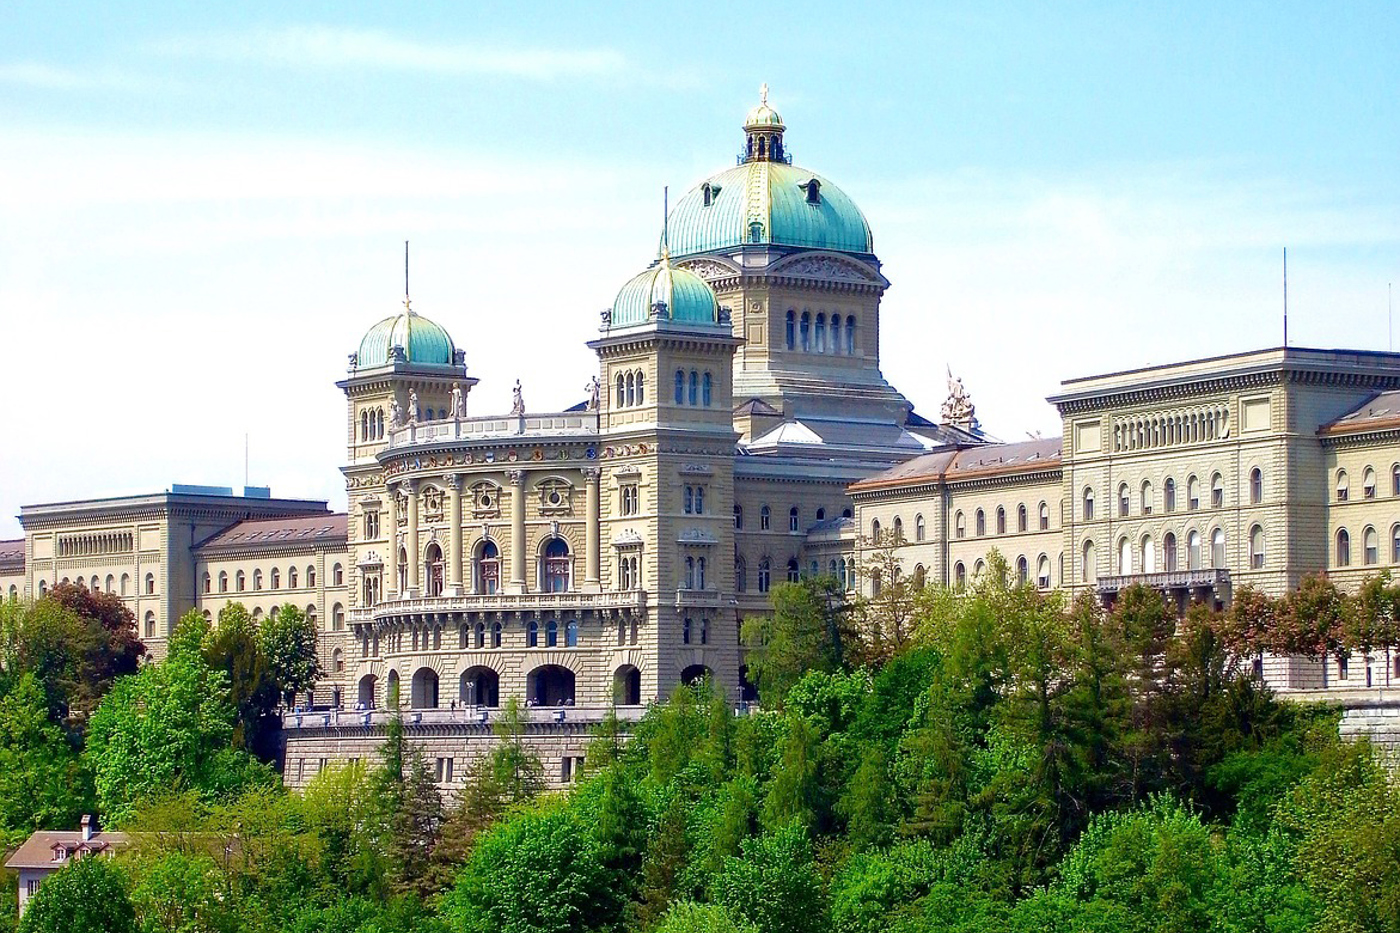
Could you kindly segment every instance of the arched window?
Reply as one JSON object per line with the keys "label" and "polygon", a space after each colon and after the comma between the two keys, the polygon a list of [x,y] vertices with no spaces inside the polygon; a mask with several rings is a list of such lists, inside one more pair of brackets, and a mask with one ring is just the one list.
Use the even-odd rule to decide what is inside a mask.
{"label": "arched window", "polygon": [[[129,575],[124,572],[121,577],[120,586],[120,595],[124,597],[128,595],[129,590],[131,583],[131,579]],[[220,592],[226,592],[227,590],[226,584]]]}
{"label": "arched window", "polygon": [[1123,537],[1119,539],[1118,550],[1118,573],[1121,575],[1127,575],[1132,572],[1131,549],[1130,543],[1127,537]]}
{"label": "arched window", "polygon": [[1051,577],[1051,568],[1050,561],[1047,555],[1042,554],[1038,559],[1037,564],[1037,585],[1039,589],[1045,590],[1050,588],[1052,582]]}
{"label": "arched window", "polygon": [[797,506],[793,506],[790,510],[789,515],[789,532],[798,532],[800,523],[799,510]]}
{"label": "arched window", "polygon": [[298,575],[296,567],[291,567],[288,571],[288,587],[295,589],[298,585]]}
{"label": "arched window", "polygon": [[1202,543],[1200,533],[1194,530],[1188,533],[1188,570],[1197,570],[1201,569],[1202,563]]}
{"label": "arched window", "polygon": [[685,375],[683,371],[677,370],[675,374],[674,383],[674,401],[676,405],[680,405],[684,404],[685,383]]}
{"label": "arched window", "polygon": [[1374,527],[1368,526],[1363,531],[1363,563],[1368,566],[1377,564],[1379,559],[1378,535]]}
{"label": "arched window", "polygon": [[975,512],[975,533],[978,538],[986,535],[986,518],[984,510],[980,508]]}
{"label": "arched window", "polygon": [[816,317],[815,336],[815,351],[823,354],[826,350],[826,315],[823,313],[818,313]]}
{"label": "arched window", "polygon": [[996,513],[996,533],[1003,536],[1006,532],[1006,513],[1004,507],[998,506]]}
{"label": "arched window", "polygon": [[1046,502],[1041,502],[1038,507],[1039,515],[1039,530],[1044,531],[1048,531],[1050,527],[1050,511]]}
{"label": "arched window", "polygon": [[280,570],[277,568],[273,568],[270,573],[270,583],[271,589],[275,590],[280,589],[280,584],[281,580],[280,575]]}
{"label": "arched window", "polygon": [[345,614],[343,606],[338,602],[332,605],[332,631],[338,632],[344,630],[345,624]]}
{"label": "arched window", "polygon": [[617,373],[615,380],[615,407],[620,408],[624,407],[625,403],[625,376],[621,373]]}
{"label": "arched window", "polygon": [[1251,529],[1249,534],[1250,562],[1251,569],[1263,569],[1265,565],[1265,541],[1262,527],[1256,524]]}
{"label": "arched window", "polygon": [[1169,477],[1164,481],[1164,510],[1169,513],[1176,511],[1176,485],[1174,479]]}
{"label": "arched window", "polygon": [[735,530],[741,530],[743,527],[743,512],[741,504],[736,503],[733,508],[734,526]]}
{"label": "arched window", "polygon": [[625,380],[625,405],[632,406],[636,404],[635,389],[635,374],[627,373]]}
{"label": "arched window", "polygon": [[527,647],[534,648],[539,647],[539,624],[537,620],[531,619],[527,624]]}
{"label": "arched window", "polygon": [[759,564],[757,572],[757,584],[758,592],[763,593],[769,592],[771,584],[771,566],[770,562],[767,558],[763,558]]}
{"label": "arched window", "polygon": [[1400,564],[1400,523],[1391,528],[1392,549],[1391,558],[1391,563]]}
{"label": "arched window", "polygon": [[236,572],[235,579],[235,588],[237,592],[244,592],[246,588],[246,580],[244,572],[240,570]]}
{"label": "arched window", "polygon": [[[308,565],[306,569],[306,586],[313,589],[316,585],[316,571],[314,565]],[[401,561],[401,567],[406,565]]]}
{"label": "arched window", "polygon": [[149,610],[145,613],[144,622],[144,637],[151,638],[155,636],[156,632],[156,620],[154,611]]}
{"label": "arched window", "polygon": [[[115,593],[115,580],[113,574],[108,574],[105,579],[104,589],[106,593],[111,594]],[[210,586],[209,575],[206,571],[204,575],[204,592],[210,592]]]}
{"label": "arched window", "polygon": [[[212,592],[212,577],[207,571],[202,574],[202,592],[208,594]],[[111,585],[109,581],[109,590],[111,589]]]}
{"label": "arched window", "polygon": [[771,511],[768,505],[762,505],[760,512],[760,530],[769,530],[771,522]]}
{"label": "arched window", "polygon": [[1130,512],[1130,498],[1128,485],[1125,483],[1121,483],[1118,492],[1118,514],[1120,518],[1129,516]]}
{"label": "arched window", "polygon": [[1083,544],[1082,550],[1081,583],[1093,583],[1096,579],[1096,555],[1094,543],[1090,540],[1086,540]]}
{"label": "arched window", "polygon": [[335,648],[332,653],[332,671],[335,673],[343,673],[345,668],[343,649]]}
{"label": "arched window", "polygon": [[882,535],[881,522],[877,519],[872,521],[871,530],[871,542],[878,546],[882,543]]}
{"label": "arched window", "polygon": [[955,513],[954,525],[955,527],[955,538],[962,539],[966,537],[966,522],[964,513],[961,510]]}
{"label": "arched window", "polygon": [[1336,477],[1336,500],[1341,503],[1349,500],[1349,479],[1346,470],[1338,470]]}
{"label": "arched window", "polygon": [[800,319],[799,333],[800,339],[800,347],[803,352],[809,352],[811,348],[811,317],[810,312],[803,312]]}
{"label": "arched window", "polygon": [[227,593],[229,580],[228,575],[226,571],[221,571],[218,580],[220,593]]}
{"label": "arched window", "polygon": [[1142,515],[1151,515],[1153,508],[1153,488],[1150,480],[1144,480],[1141,485],[1140,492],[1140,507]]}
{"label": "arched window", "polygon": [[1376,497],[1377,485],[1375,471],[1368,465],[1363,472],[1363,499],[1373,499]]}
{"label": "arched window", "polygon": [[640,406],[645,404],[645,384],[646,378],[644,372],[636,372],[636,404]]}
{"label": "arched window", "polygon": [[712,374],[708,371],[703,374],[702,381],[702,391],[701,402],[704,407],[710,407],[712,403]]}
{"label": "arched window", "polygon": [[1187,481],[1187,509],[1193,511],[1200,509],[1200,503],[1199,482],[1196,476],[1190,475]]}
{"label": "arched window", "polygon": [[846,318],[846,351],[850,356],[855,354],[856,319],[853,315]]}
{"label": "arched window", "polygon": [[1163,570],[1167,572],[1173,572],[1177,570],[1177,540],[1175,534],[1171,532],[1167,532],[1164,536],[1163,543]]}
{"label": "arched window", "polygon": [[1094,492],[1092,488],[1085,486],[1083,493],[1083,506],[1082,504],[1083,518],[1086,522],[1094,520]]}
{"label": "arched window", "polygon": [[474,589],[477,594],[492,595],[499,593],[500,569],[500,558],[499,549],[494,541],[486,540],[481,544],[475,561],[474,576]]}
{"label": "arched window", "polygon": [[747,582],[746,563],[742,557],[736,558],[735,569],[736,591],[742,593],[747,591]]}
{"label": "arched window", "polygon": [[1223,529],[1218,528],[1212,533],[1211,542],[1211,552],[1212,568],[1217,569],[1224,569],[1226,565],[1225,546],[1225,533]]}
{"label": "arched window", "polygon": [[1028,510],[1024,504],[1018,504],[1017,511],[1017,529],[1018,533],[1025,533],[1028,529]]}
{"label": "arched window", "polygon": [[903,543],[905,539],[903,528],[902,520],[899,516],[895,516],[893,522],[893,543],[898,544]]}
{"label": "arched window", "polygon": [[256,569],[253,573],[253,587],[254,591],[261,591],[263,588],[263,575],[261,569]]}
{"label": "arched window", "polygon": [[1018,586],[1025,586],[1029,581],[1029,565],[1026,557],[1023,555],[1018,557],[1016,562],[1017,582]]}
{"label": "arched window", "polygon": [[430,597],[440,596],[443,592],[445,587],[444,560],[442,549],[437,542],[431,542],[425,553],[425,562],[427,570],[427,580],[426,595]]}
{"label": "arched window", "polygon": [[796,558],[790,558],[787,564],[787,582],[792,583],[800,582],[800,567]]}
{"label": "arched window", "polygon": [[545,592],[565,592],[569,590],[572,562],[567,542],[560,538],[552,538],[546,546],[543,553],[542,588]]}
{"label": "arched window", "polygon": [[1255,505],[1260,504],[1263,500],[1263,476],[1261,468],[1255,467],[1250,474],[1250,502]]}
{"label": "arched window", "polygon": [[1211,486],[1211,498],[1212,508],[1223,508],[1224,504],[1224,489],[1223,478],[1221,474],[1217,472],[1212,475]]}
{"label": "arched window", "polygon": [[1140,541],[1141,571],[1144,573],[1156,573],[1156,560],[1155,543],[1150,535],[1144,535]]}
{"label": "arched window", "polygon": [[360,441],[368,441],[370,435],[369,418],[369,414],[368,410],[363,410],[361,414],[360,429]]}
{"label": "arched window", "polygon": [[921,514],[916,514],[915,525],[915,538],[916,542],[924,542],[926,535],[926,528],[924,516]]}
{"label": "arched window", "polygon": [[791,350],[795,349],[796,318],[794,310],[789,310],[786,314],[785,337],[785,346],[787,350]]}
{"label": "arched window", "polygon": [[689,377],[688,405],[696,407],[699,403],[699,376],[697,371],[691,370]]}
{"label": "arched window", "polygon": [[145,579],[145,591],[146,595],[154,595],[156,591],[156,583],[154,573],[147,573]]}
{"label": "arched window", "polygon": [[1397,463],[1392,466],[1391,476],[1392,474],[1392,496],[1400,496],[1400,463]]}
{"label": "arched window", "polygon": [[497,649],[502,648],[503,632],[503,624],[500,622],[495,622],[492,627],[492,636],[491,647]]}
{"label": "arched window", "polygon": [[965,588],[966,582],[966,566],[960,561],[954,564],[954,585],[957,590],[961,590]]}
{"label": "arched window", "polygon": [[545,627],[546,639],[546,647],[558,647],[559,626],[557,619],[549,619],[546,623]]}
{"label": "arched window", "polygon": [[578,643],[579,626],[577,619],[571,618],[566,622],[565,629],[565,647],[577,647]]}
{"label": "arched window", "polygon": [[332,586],[339,587],[344,585],[344,572],[341,564],[335,563],[332,569]]}

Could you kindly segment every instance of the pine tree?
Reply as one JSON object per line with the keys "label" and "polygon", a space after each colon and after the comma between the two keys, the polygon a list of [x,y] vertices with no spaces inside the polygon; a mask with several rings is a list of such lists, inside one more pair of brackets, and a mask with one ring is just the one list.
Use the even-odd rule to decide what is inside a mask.
{"label": "pine tree", "polygon": [[430,769],[419,748],[415,746],[410,751],[399,805],[393,819],[391,848],[395,865],[395,888],[402,893],[412,893],[425,898],[440,889],[443,878],[435,871],[434,852],[439,840],[444,820],[443,803]]}

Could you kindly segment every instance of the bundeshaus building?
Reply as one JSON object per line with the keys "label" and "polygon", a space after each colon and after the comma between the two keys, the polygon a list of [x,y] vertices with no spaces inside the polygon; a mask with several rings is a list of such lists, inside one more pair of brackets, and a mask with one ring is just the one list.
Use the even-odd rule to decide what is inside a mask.
{"label": "bundeshaus building", "polygon": [[[1053,399],[1064,424],[1060,437],[1000,444],[981,431],[969,394],[954,377],[937,418],[924,418],[880,373],[880,304],[887,282],[865,216],[835,182],[792,162],[782,121],[765,97],[745,118],[739,160],[693,187],[672,207],[653,262],[621,287],[590,345],[599,360],[590,397],[566,411],[530,411],[518,383],[510,412],[469,414],[474,379],[448,330],[405,303],[363,334],[344,373],[347,513],[332,514],[321,501],[273,498],[268,491],[176,487],[160,494],[25,506],[22,541],[0,542],[0,586],[13,598],[33,598],[65,579],[122,596],[156,657],[181,613],[242,602],[259,618],[291,603],[317,620],[325,678],[287,720],[286,782],[299,786],[330,762],[371,756],[394,696],[444,785],[455,784],[490,741],[494,714],[510,696],[527,704],[532,742],[556,782],[571,779],[594,724],[611,705],[626,719],[679,684],[708,677],[737,702],[748,697],[737,627],[744,616],[765,611],[771,586],[810,573],[832,573],[854,592],[872,586],[860,569],[875,545],[896,540],[901,569],[920,585],[959,587],[974,581],[995,549],[1028,585],[1112,597],[1128,584],[1149,583],[1182,607],[1197,599],[1223,607],[1246,584],[1278,595],[1319,570],[1346,586],[1400,563],[1400,354],[1348,350],[1270,349],[1069,380]],[[1395,658],[1265,661],[1264,677],[1281,690],[1334,689],[1400,678]]]}

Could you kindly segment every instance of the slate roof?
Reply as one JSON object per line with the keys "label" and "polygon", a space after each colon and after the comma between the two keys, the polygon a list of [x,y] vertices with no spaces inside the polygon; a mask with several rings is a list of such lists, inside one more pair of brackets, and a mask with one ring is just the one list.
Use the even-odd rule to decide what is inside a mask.
{"label": "slate roof", "polygon": [[1358,407],[1327,424],[1322,425],[1319,429],[1319,434],[1328,435],[1359,433],[1400,427],[1400,389],[1377,394]]}
{"label": "slate roof", "polygon": [[54,860],[55,847],[60,845],[75,852],[85,845],[87,852],[100,852],[115,851],[131,844],[129,834],[118,832],[97,832],[92,834],[90,839],[84,842],[81,831],[41,831],[34,833],[20,845],[4,864],[12,870],[63,867],[67,860]]}
{"label": "slate roof", "polygon": [[316,545],[327,546],[344,545],[347,540],[348,519],[346,513],[330,513],[322,515],[298,516],[242,521],[216,534],[199,545],[201,551],[261,550],[273,547]]}
{"label": "slate roof", "polygon": [[993,475],[1026,472],[1060,467],[1062,438],[1055,438],[989,445],[954,451],[940,451],[917,457],[854,484],[849,489],[854,492],[940,481],[953,482]]}
{"label": "slate roof", "polygon": [[25,558],[25,538],[0,541],[0,568],[14,568],[23,569]]}

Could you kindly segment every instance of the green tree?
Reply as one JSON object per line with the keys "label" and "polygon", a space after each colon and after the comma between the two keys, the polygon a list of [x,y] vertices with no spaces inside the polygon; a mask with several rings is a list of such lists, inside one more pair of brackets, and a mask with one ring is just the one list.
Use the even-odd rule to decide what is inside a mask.
{"label": "green tree", "polygon": [[200,652],[209,666],[226,674],[229,682],[230,697],[239,715],[232,742],[235,747],[261,750],[265,744],[264,739],[277,728],[276,709],[280,699],[279,687],[264,653],[256,624],[241,603],[230,603],[220,610],[216,627],[202,638]]}
{"label": "green tree", "polygon": [[776,831],[745,840],[740,857],[727,858],[713,885],[713,899],[738,920],[751,924],[761,933],[816,933],[828,928],[822,881],[816,869],[806,831],[798,820]]}
{"label": "green tree", "polygon": [[78,688],[73,700],[74,707],[86,715],[92,712],[116,679],[136,671],[146,651],[137,633],[135,616],[120,597],[112,593],[93,592],[82,586],[62,583],[53,588],[46,598],[71,612],[83,621],[88,634],[84,653],[80,660],[77,675]]}
{"label": "green tree", "polygon": [[84,758],[94,775],[98,799],[107,818],[119,822],[130,817],[141,800],[184,788],[192,789],[211,799],[237,792],[248,785],[272,783],[276,777],[245,754],[230,747],[235,715],[227,694],[225,674],[211,670],[198,655],[178,654],[119,681],[92,717]]}
{"label": "green tree", "polygon": [[415,745],[409,753],[401,794],[391,822],[391,853],[397,891],[425,897],[437,893],[441,879],[435,871],[434,850],[440,838],[444,816],[443,803],[432,773],[419,748]]}
{"label": "green tree", "polygon": [[689,901],[680,901],[671,906],[658,925],[654,926],[654,933],[758,933],[757,928],[750,924],[737,921],[721,906],[708,904],[699,904]]}
{"label": "green tree", "polygon": [[866,658],[878,664],[885,662],[908,648],[915,632],[922,581],[913,581],[905,571],[901,551],[906,543],[902,531],[892,528],[884,532],[878,540],[861,539],[863,557],[860,566],[860,575],[871,584],[872,595],[860,601],[854,609],[859,621],[859,628]]}
{"label": "green tree", "polygon": [[27,833],[39,828],[58,828],[76,825],[82,813],[89,809],[93,794],[91,778],[81,765],[78,753],[60,728],[49,717],[44,695],[32,673],[26,672],[9,692],[0,697],[0,840],[17,832]]}
{"label": "green tree", "polygon": [[293,704],[295,694],[310,690],[321,675],[317,649],[317,632],[315,624],[308,619],[303,611],[290,604],[284,604],[262,624],[259,631],[260,645],[273,681],[289,706]]}
{"label": "green tree", "polygon": [[805,577],[797,583],[781,583],[772,590],[772,615],[745,619],[742,628],[742,641],[748,648],[749,675],[765,703],[780,706],[788,690],[809,670],[832,671],[846,669],[848,650],[855,636],[848,618],[844,591],[833,576]]}
{"label": "green tree", "polygon": [[137,929],[135,912],[121,872],[112,859],[99,856],[89,856],[75,860],[45,880],[27,906],[18,928],[18,933],[70,933],[81,930],[102,931],[106,933],[134,933]]}

